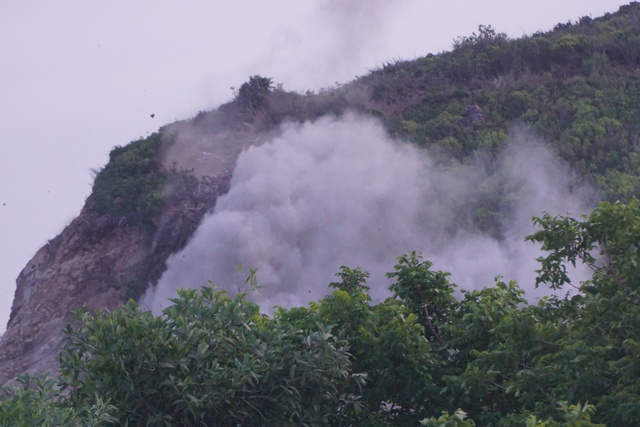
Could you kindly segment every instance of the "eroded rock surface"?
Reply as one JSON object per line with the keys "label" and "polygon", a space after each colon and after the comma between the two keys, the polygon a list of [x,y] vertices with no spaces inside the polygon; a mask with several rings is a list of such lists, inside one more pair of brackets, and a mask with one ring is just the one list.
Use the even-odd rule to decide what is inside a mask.
{"label": "eroded rock surface", "polygon": [[[132,298],[137,299],[148,283],[157,279],[164,269],[164,259],[185,245],[206,211],[212,208],[218,195],[227,192],[230,174],[214,181],[209,177],[206,182],[198,182],[191,194],[169,201],[158,218],[155,231],[151,234],[142,227],[129,224],[109,215],[99,215],[92,209],[90,197],[79,215],[55,238],[42,247],[17,277],[17,288],[7,329],[0,342],[0,384],[23,372],[55,371],[62,338],[62,329],[70,320],[75,309],[84,306],[89,310],[111,310]],[[205,185],[210,191],[200,191]]]}
{"label": "eroded rock surface", "polygon": [[0,340],[0,385],[5,383],[21,373],[56,372],[63,335],[62,330],[73,318],[73,312],[84,305],[89,310],[112,310],[132,298],[139,299],[148,286],[155,283],[165,269],[165,261],[169,255],[184,247],[206,212],[212,210],[218,196],[227,192],[235,163],[242,150],[260,142],[253,128],[217,131],[211,128],[212,124],[204,120],[198,125],[190,121],[177,123],[166,127],[163,131],[171,134],[173,143],[162,151],[162,161],[166,169],[189,170],[193,178],[187,188],[183,185],[176,191],[169,181],[165,186],[166,199],[160,212],[154,218],[151,229],[130,222],[127,218],[106,214],[100,214],[94,209],[92,195],[88,199],[80,214],[55,238],[45,244],[26,265],[17,279],[17,286],[7,330]]}

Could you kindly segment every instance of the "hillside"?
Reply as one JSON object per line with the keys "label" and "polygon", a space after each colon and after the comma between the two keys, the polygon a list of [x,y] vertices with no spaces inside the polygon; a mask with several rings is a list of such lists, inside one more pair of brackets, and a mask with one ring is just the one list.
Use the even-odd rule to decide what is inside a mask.
{"label": "hillside", "polygon": [[456,40],[453,50],[412,60],[393,62],[343,85],[313,93],[291,93],[267,77],[253,76],[239,88],[233,101],[189,119],[164,126],[155,134],[111,151],[109,164],[97,172],[92,192],[79,216],[57,237],[41,248],[20,274],[7,330],[0,340],[0,384],[23,372],[56,371],[64,324],[70,322],[72,311],[84,305],[90,310],[114,309],[132,299],[140,301],[147,289],[156,285],[166,268],[167,258],[186,246],[206,214],[214,210],[218,197],[228,192],[239,155],[287,133],[287,125],[319,122],[326,116],[344,118],[353,113],[376,120],[391,135],[429,153],[430,160],[446,169],[480,161],[485,173],[477,184],[478,191],[460,211],[449,212],[458,228],[485,233],[499,240],[505,238],[505,224],[516,209],[520,195],[501,167],[510,133],[517,128],[537,136],[577,174],[570,176],[569,187],[576,188],[586,185],[595,188],[588,202],[592,204],[600,200],[628,202],[640,195],[640,3],[634,2],[613,14],[556,25],[552,31],[512,40],[489,26],[480,26],[477,33]]}

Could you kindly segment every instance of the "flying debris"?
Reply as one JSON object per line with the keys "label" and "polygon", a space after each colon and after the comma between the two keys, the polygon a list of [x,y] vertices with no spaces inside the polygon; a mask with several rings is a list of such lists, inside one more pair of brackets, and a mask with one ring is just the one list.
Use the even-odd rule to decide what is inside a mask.
{"label": "flying debris", "polygon": [[150,117],[153,118],[155,117],[155,114],[151,114]]}

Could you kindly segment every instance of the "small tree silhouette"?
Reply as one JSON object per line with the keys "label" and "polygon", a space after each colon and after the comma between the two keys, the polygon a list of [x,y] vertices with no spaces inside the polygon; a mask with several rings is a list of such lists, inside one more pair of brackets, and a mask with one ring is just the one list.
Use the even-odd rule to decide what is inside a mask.
{"label": "small tree silhouette", "polygon": [[238,92],[237,99],[241,106],[248,110],[256,110],[261,108],[264,106],[267,94],[273,89],[273,82],[271,78],[264,77],[257,75],[255,75],[250,77],[249,81],[242,84]]}

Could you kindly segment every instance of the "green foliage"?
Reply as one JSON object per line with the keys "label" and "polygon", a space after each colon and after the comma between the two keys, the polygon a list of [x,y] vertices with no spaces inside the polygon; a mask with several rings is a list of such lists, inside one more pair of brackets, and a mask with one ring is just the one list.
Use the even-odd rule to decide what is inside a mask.
{"label": "green foliage", "polygon": [[498,45],[506,42],[507,38],[506,34],[497,32],[492,26],[479,25],[478,29],[478,33],[473,32],[471,36],[458,37],[454,42],[454,49],[463,49],[467,48],[474,49],[483,49],[492,46]]}
{"label": "green foliage", "polygon": [[167,174],[162,169],[159,153],[161,142],[161,134],[155,133],[148,137],[135,141],[124,147],[116,147],[111,151],[109,163],[97,173],[94,183],[92,196],[94,209],[102,214],[109,214],[125,218],[134,223],[149,225],[153,217],[157,213],[163,202],[164,198],[162,186]]}
{"label": "green foliage", "polygon": [[77,330],[67,329],[67,342],[61,362],[63,385],[69,392],[67,402],[73,406],[82,406],[97,394],[110,401],[118,408],[119,424],[127,425],[270,425],[283,423],[287,425],[325,425],[341,417],[338,407],[356,400],[343,391],[343,384],[361,381],[349,372],[350,361],[346,343],[332,335],[330,328],[316,323],[305,329],[294,328],[276,316],[268,318],[259,314],[258,306],[245,300],[243,295],[231,298],[210,286],[197,291],[184,289],[160,318],[140,310],[133,302],[115,312],[93,316],[87,313],[79,314],[84,327]]}
{"label": "green foliage", "polygon": [[563,417],[563,421],[548,420],[542,421],[538,420],[535,416],[532,416],[525,421],[526,427],[604,427],[606,424],[597,424],[591,423],[591,417],[595,411],[595,406],[586,404],[584,405],[579,404],[575,405],[568,405],[567,402],[560,402],[558,405]]}
{"label": "green foliage", "polygon": [[337,276],[342,280],[329,286],[339,289],[321,301],[317,308],[318,316],[326,323],[333,322],[335,333],[350,343],[354,372],[366,373],[366,383],[361,387],[361,400],[364,405],[364,416],[397,425],[415,425],[428,406],[430,399],[438,393],[431,375],[438,367],[438,361],[433,355],[417,315],[397,300],[389,299],[374,306],[371,305],[365,281],[368,275],[359,269],[352,270],[343,266]]}
{"label": "green foliage", "polygon": [[[482,26],[470,36],[457,39],[453,51],[405,62],[400,61],[387,65],[356,81],[368,88],[376,111],[382,111],[392,132],[430,149],[448,159],[463,160],[478,153],[493,156],[500,154],[509,127],[515,123],[523,123],[541,135],[569,164],[598,188],[609,201],[627,201],[640,195],[640,170],[638,136],[640,129],[640,77],[636,69],[640,56],[640,3],[635,2],[620,9],[617,14],[595,19],[582,19],[576,23],[561,24],[552,31],[512,40],[488,26]],[[478,106],[483,114],[480,121],[467,113],[469,106]],[[499,211],[487,210],[488,216],[501,215]]]}
{"label": "green foliage", "polygon": [[243,295],[232,298],[212,287],[180,291],[179,296],[160,318],[140,310],[133,302],[111,313],[78,313],[80,329],[66,328],[67,341],[61,361],[62,374],[59,382],[66,395],[60,404],[65,408],[84,408],[98,396],[117,407],[118,424],[126,425],[212,425],[259,425],[281,423],[288,425],[327,425],[333,423],[377,425],[415,424],[425,415],[430,397],[438,393],[429,377],[438,367],[416,316],[394,299],[372,306],[364,284],[367,273],[343,267],[333,293],[308,308],[281,309],[271,318],[259,314],[258,306],[245,300]]}
{"label": "green foliage", "polygon": [[[632,3],[613,15],[558,25],[552,32],[511,40],[488,26],[456,41],[454,51],[407,62],[393,62],[347,86],[315,95],[296,95],[273,88],[271,79],[254,75],[240,87],[235,102],[220,114],[237,114],[236,120],[276,124],[290,116],[303,120],[330,112],[338,114],[350,105],[378,116],[392,131],[440,154],[452,164],[480,154],[489,161],[503,150],[508,126],[520,121],[543,135],[564,159],[601,189],[609,200],[583,218],[544,215],[533,219],[539,230],[526,239],[543,247],[536,286],[573,290],[565,297],[546,297],[530,306],[516,283],[496,278],[494,286],[459,293],[446,272],[438,271],[415,251],[400,256],[389,277],[392,297],[377,303],[371,301],[365,270],[342,267],[328,296],[305,307],[278,308],[272,317],[260,314],[258,306],[241,295],[231,297],[211,286],[182,292],[158,318],[131,303],[110,313],[79,313],[76,328],[66,328],[67,342],[61,357],[62,374],[56,379],[22,377],[17,387],[2,388],[0,425],[295,425],[562,426],[640,426],[640,274],[638,248],[640,236],[640,178],[640,78],[636,70],[640,55],[640,4]],[[190,176],[161,169],[159,134],[113,149],[109,164],[97,174],[92,199],[95,210],[148,226],[173,188],[188,188]],[[481,184],[475,221],[486,230],[494,230],[514,197],[503,177],[496,173]],[[594,274],[582,283],[571,282],[569,268],[585,264]],[[363,91],[371,98],[350,104]],[[247,282],[255,289],[255,274]]]}
{"label": "green foliage", "polygon": [[[571,283],[566,271],[566,264],[576,265],[579,261],[589,266],[595,272],[593,280],[583,283],[581,290],[585,292],[615,293],[621,290],[630,295],[639,293],[640,273],[640,256],[638,249],[640,238],[640,202],[636,198],[627,204],[618,203],[612,204],[605,202],[600,204],[589,216],[579,220],[563,216],[552,217],[546,213],[542,218],[534,218],[534,222],[542,229],[528,237],[529,240],[542,243],[542,249],[551,252],[548,256],[539,258],[542,267],[536,284],[546,283],[555,288]],[[593,287],[597,282],[598,288]]]}
{"label": "green foliage", "polygon": [[561,64],[574,62],[585,51],[587,40],[584,35],[567,34],[559,38],[551,47],[551,56],[554,61]]}
{"label": "green foliage", "polygon": [[454,287],[447,279],[448,273],[437,271],[431,271],[432,263],[428,261],[422,261],[420,255],[414,251],[398,258],[398,263],[395,267],[395,272],[386,274],[388,278],[396,279],[396,283],[391,285],[390,289],[420,320],[425,329],[425,333],[429,341],[443,342],[444,338],[439,328],[440,324],[446,323],[456,300],[452,295]]}
{"label": "green foliage", "polygon": [[437,419],[433,417],[426,419],[420,421],[420,425],[430,427],[474,427],[476,423],[472,420],[467,420],[467,414],[463,411],[461,409],[457,409],[453,415],[449,415],[448,411],[444,411],[442,415]]}
{"label": "green foliage", "polygon": [[266,98],[273,88],[273,82],[271,78],[262,77],[258,75],[253,75],[247,82],[243,83],[238,91],[237,97],[236,99],[244,109],[253,111],[254,110],[258,110],[266,105]]}
{"label": "green foliage", "polygon": [[[272,316],[260,314],[259,307],[240,294],[233,298],[209,285],[199,290],[182,290],[160,317],[139,309],[133,301],[110,313],[79,312],[77,327],[66,327],[66,344],[61,357],[61,375],[55,380],[22,378],[23,387],[3,389],[0,418],[10,425],[209,425],[300,425],[563,426],[637,426],[640,422],[640,305],[637,243],[640,239],[640,201],[634,200],[627,204],[602,202],[590,215],[580,219],[544,216],[533,220],[541,229],[527,238],[548,251],[541,261],[539,284],[558,289],[568,284],[567,266],[582,263],[594,268],[593,277],[577,285],[579,292],[562,298],[544,297],[536,305],[528,305],[518,284],[497,278],[493,287],[466,291],[457,299],[447,273],[432,270],[432,264],[413,251],[400,257],[390,277],[393,296],[374,305],[368,293],[367,272],[342,266],[330,295],[305,307],[278,308]],[[254,289],[257,285],[253,270],[247,282]]]}
{"label": "green foliage", "polygon": [[0,388],[2,399],[0,403],[0,425],[5,426],[27,427],[38,426],[64,426],[62,427],[116,425],[117,420],[116,413],[118,408],[109,404],[96,395],[91,399],[87,400],[86,405],[73,408],[65,405],[64,398],[54,380],[45,375],[34,377],[25,374],[16,378],[17,384]]}

